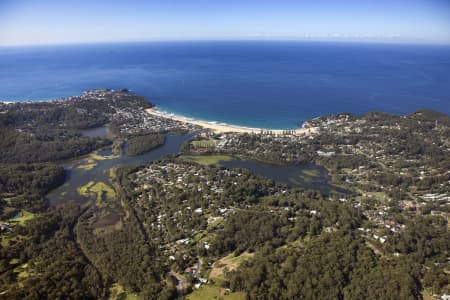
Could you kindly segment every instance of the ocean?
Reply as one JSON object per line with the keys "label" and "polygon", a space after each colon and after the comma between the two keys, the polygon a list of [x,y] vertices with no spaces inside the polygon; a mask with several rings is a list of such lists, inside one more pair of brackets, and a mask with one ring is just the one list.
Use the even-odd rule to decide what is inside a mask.
{"label": "ocean", "polygon": [[306,120],[326,114],[345,112],[360,114],[370,111],[381,111],[395,113],[409,113],[422,108],[435,109],[450,115],[450,46],[406,45],[355,43],[267,41],[199,41],[195,42],[161,42],[56,46],[0,47],[0,100],[9,101],[41,100],[76,95],[88,89],[107,88],[127,88],[138,94],[144,95],[161,110],[197,119],[245,126],[278,129],[296,128]]}

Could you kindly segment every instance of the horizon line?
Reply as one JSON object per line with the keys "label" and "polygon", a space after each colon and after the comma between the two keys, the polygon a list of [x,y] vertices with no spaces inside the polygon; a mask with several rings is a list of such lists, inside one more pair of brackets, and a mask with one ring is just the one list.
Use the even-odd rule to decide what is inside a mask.
{"label": "horizon line", "polygon": [[247,42],[311,42],[359,44],[377,44],[400,45],[446,46],[450,46],[450,41],[411,41],[397,40],[381,39],[359,38],[312,38],[258,38],[244,37],[242,38],[219,38],[203,39],[199,38],[173,39],[152,39],[144,40],[112,41],[87,41],[83,42],[79,41],[69,42],[30,43],[0,44],[0,48],[38,47],[54,46],[101,45],[116,44],[151,43],[174,42]]}

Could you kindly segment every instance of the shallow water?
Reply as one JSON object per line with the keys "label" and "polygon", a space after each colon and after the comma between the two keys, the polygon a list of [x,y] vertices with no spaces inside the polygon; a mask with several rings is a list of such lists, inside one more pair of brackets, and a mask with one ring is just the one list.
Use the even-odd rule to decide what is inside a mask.
{"label": "shallow water", "polygon": [[81,130],[81,135],[87,137],[104,137],[108,135],[109,133],[109,131],[107,127],[105,126],[100,126],[102,127],[98,127],[89,129]]}
{"label": "shallow water", "polygon": [[[175,155],[179,152],[181,145],[192,137],[192,133],[187,135],[168,135],[164,145],[144,154],[137,156],[128,156],[125,154],[119,157],[95,161],[97,165],[92,170],[84,170],[77,167],[86,163],[87,158],[77,159],[64,165],[66,172],[66,181],[63,185],[52,191],[47,195],[47,199],[50,201],[51,205],[57,205],[71,200],[82,201],[84,198],[78,194],[77,188],[85,185],[91,181],[101,181],[107,183],[109,182],[107,171],[114,167],[139,165],[148,162],[157,160],[169,155]],[[113,154],[110,150],[99,151],[99,155],[108,156]]]}
{"label": "shallow water", "polygon": [[[176,135],[168,135],[164,145],[142,155],[130,157],[125,154],[115,158],[111,150],[102,150],[97,153],[105,157],[109,156],[112,158],[101,160],[95,160],[96,166],[89,170],[80,169],[79,166],[87,164],[88,157],[74,160],[64,165],[66,172],[66,180],[64,184],[51,192],[46,196],[51,205],[58,205],[70,201],[83,201],[84,197],[79,194],[77,189],[87,184],[92,181],[109,183],[107,171],[114,167],[138,165],[153,161],[158,160],[168,155],[177,155],[183,143],[191,138],[192,134],[178,136]],[[258,175],[266,177],[287,185],[291,187],[301,187],[307,189],[314,189],[322,191],[324,194],[328,194],[332,191],[343,193],[348,192],[330,184],[330,179],[325,168],[311,164],[292,166],[278,166],[251,160],[232,159],[234,160],[220,162],[221,165],[227,168],[244,168]]]}
{"label": "shallow water", "polygon": [[300,187],[306,189],[311,189],[320,190],[323,194],[328,194],[333,191],[347,194],[348,191],[330,184],[331,179],[326,169],[320,166],[312,164],[297,165],[291,166],[279,166],[260,162],[252,160],[233,159],[233,160],[220,162],[225,168],[243,168],[261,176],[273,179],[275,181],[285,184],[290,187]]}

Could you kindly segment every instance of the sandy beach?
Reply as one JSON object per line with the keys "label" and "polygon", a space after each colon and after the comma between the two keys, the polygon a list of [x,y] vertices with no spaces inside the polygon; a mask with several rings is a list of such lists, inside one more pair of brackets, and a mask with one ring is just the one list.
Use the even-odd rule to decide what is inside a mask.
{"label": "sandy beach", "polygon": [[[177,115],[164,113],[154,107],[146,110],[146,112],[152,115],[165,118],[169,118],[173,120],[193,124],[201,127],[207,129],[209,129],[216,133],[224,133],[228,132],[243,133],[259,133],[262,131],[270,131],[274,134],[284,134],[286,130],[277,130],[261,128],[252,128],[240,126],[224,124],[220,124],[212,122],[204,121],[200,120],[196,120]],[[315,128],[299,128],[297,129],[288,129],[294,135],[308,135],[316,132],[318,130]]]}

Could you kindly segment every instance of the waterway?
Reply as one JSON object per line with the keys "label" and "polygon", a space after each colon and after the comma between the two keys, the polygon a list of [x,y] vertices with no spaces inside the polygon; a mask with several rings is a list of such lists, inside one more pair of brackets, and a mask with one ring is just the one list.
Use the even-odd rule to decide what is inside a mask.
{"label": "waterway", "polygon": [[[177,155],[183,143],[189,140],[194,133],[183,135],[167,135],[166,140],[164,145],[144,154],[137,156],[129,156],[125,154],[119,155],[115,155],[109,150],[98,151],[96,155],[92,155],[76,159],[64,165],[66,172],[66,180],[64,184],[48,194],[47,198],[52,205],[58,205],[70,201],[83,201],[84,197],[79,194],[78,189],[92,181],[109,183],[108,172],[111,168],[125,166],[131,166],[138,165],[157,160],[169,155]],[[289,166],[279,166],[252,160],[246,160],[235,158],[229,161],[221,161],[220,165],[227,168],[241,168],[246,169],[254,173],[274,180],[292,187],[301,187],[307,189],[315,189],[327,194],[333,191],[343,193],[348,193],[344,189],[334,186],[330,182],[330,177],[325,168],[312,164]]]}
{"label": "waterway", "polygon": [[[157,160],[168,155],[174,155],[178,154],[182,144],[191,138],[193,134],[185,135],[168,135],[164,145],[144,154],[137,156],[129,156],[125,154],[114,156],[109,149],[98,153],[104,159],[98,159],[87,157],[74,160],[64,165],[66,172],[66,181],[63,185],[52,191],[46,196],[52,205],[57,205],[71,200],[82,201],[83,197],[78,193],[77,189],[92,181],[108,182],[108,171],[114,167],[138,165]],[[90,159],[94,161],[95,166],[90,169],[83,169],[82,165],[88,165]]]}
{"label": "waterway", "polygon": [[101,137],[106,136],[110,134],[110,132],[107,126],[100,126],[102,127],[97,127],[89,129],[83,130],[81,132],[82,136],[89,137]]}
{"label": "waterway", "polygon": [[221,165],[227,168],[241,168],[246,169],[255,174],[272,179],[278,182],[283,183],[290,187],[301,187],[307,189],[313,189],[318,190],[325,194],[336,192],[346,194],[350,192],[334,185],[330,184],[331,178],[328,174],[328,172],[324,167],[313,164],[309,164],[285,166],[280,166],[261,162],[253,160],[244,160],[237,158],[236,159],[221,162]]}

